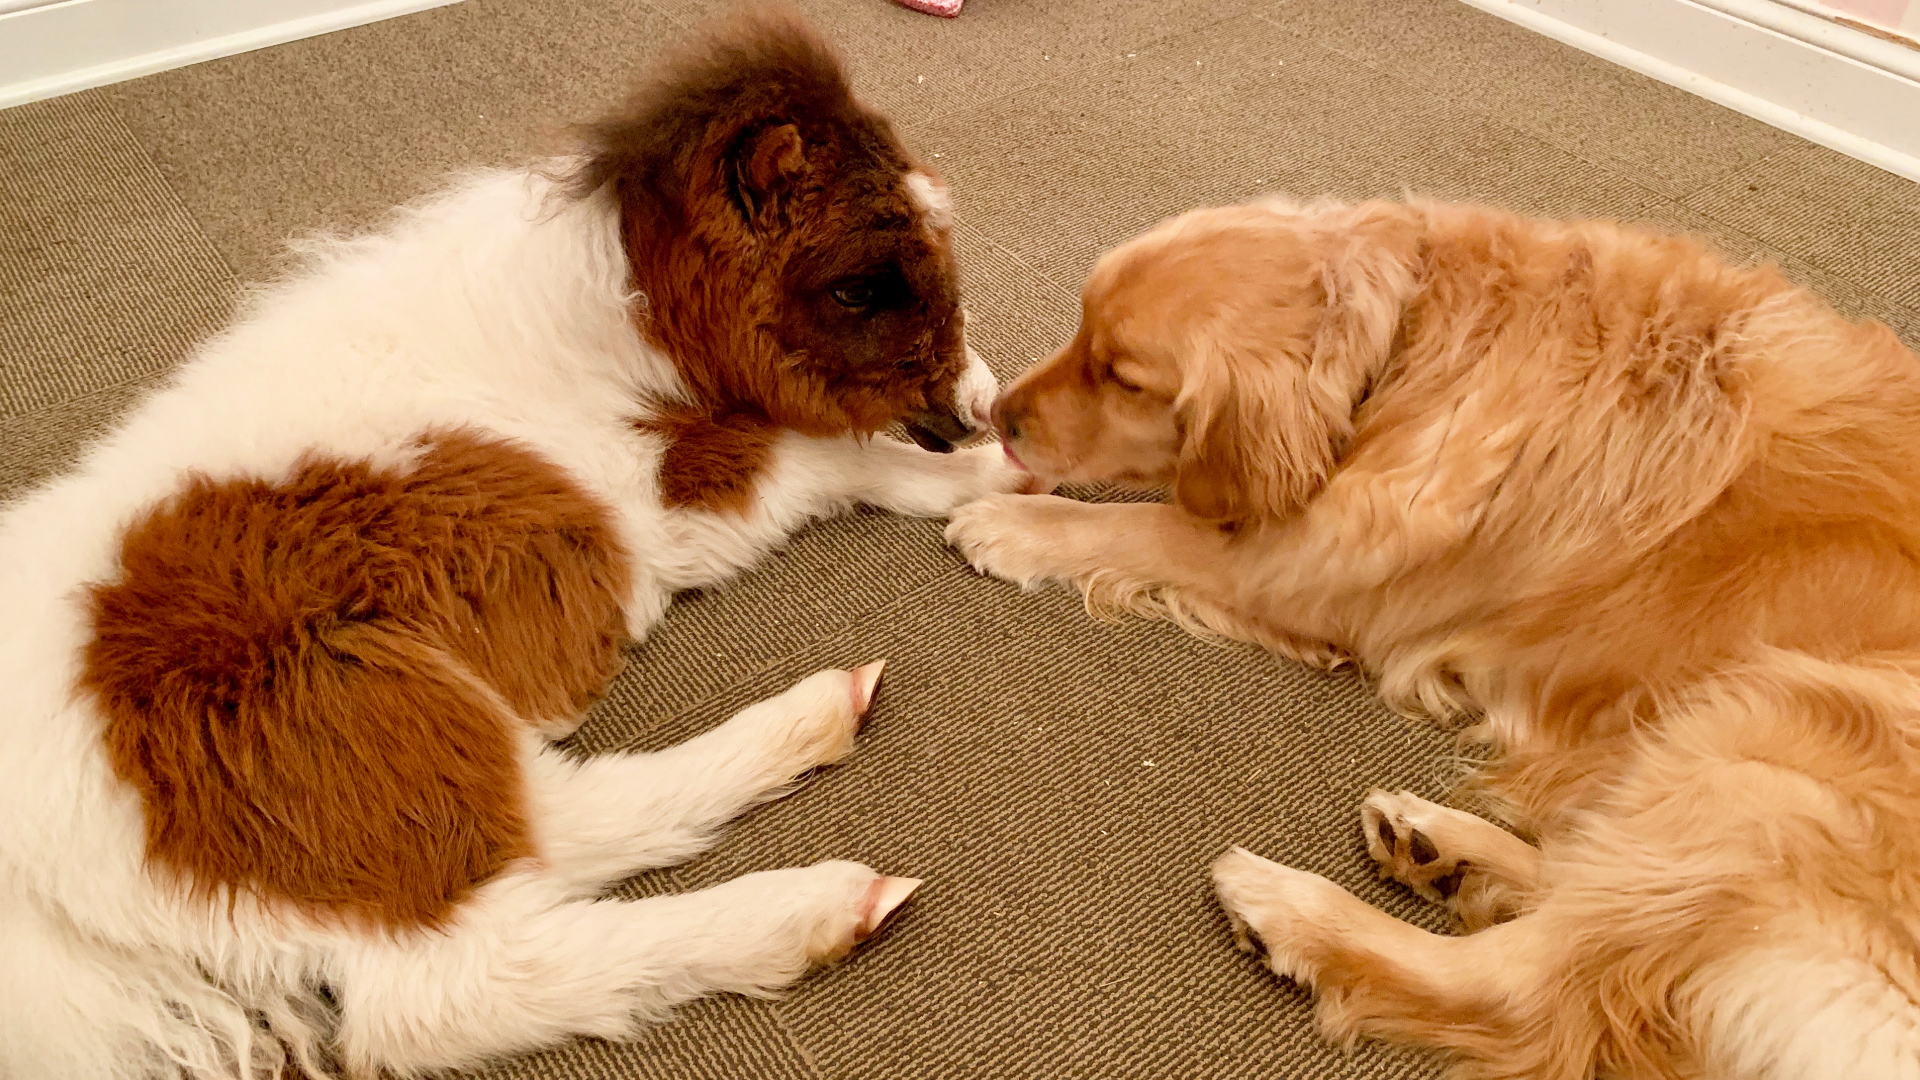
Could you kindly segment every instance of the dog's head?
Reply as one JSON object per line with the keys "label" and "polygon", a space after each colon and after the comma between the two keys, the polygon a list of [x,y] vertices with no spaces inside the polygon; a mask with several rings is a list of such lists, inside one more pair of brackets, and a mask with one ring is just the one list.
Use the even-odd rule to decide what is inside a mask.
{"label": "dog's head", "polygon": [[1104,255],[1085,284],[1080,327],[1068,345],[1009,385],[992,414],[1011,455],[1045,481],[1110,481],[1137,487],[1171,487],[1175,500],[1195,516],[1228,523],[1290,514],[1319,490],[1352,433],[1352,416],[1387,348],[1411,285],[1411,253],[1418,245],[1410,210],[1392,204],[1298,208],[1280,201],[1195,211],[1171,220]]}
{"label": "dog's head", "polygon": [[952,207],[941,180],[903,147],[886,119],[854,99],[833,50],[795,15],[781,8],[761,8],[720,22],[667,56],[620,115],[592,129],[578,184],[588,191],[610,186],[619,202],[644,334],[672,358],[702,406],[743,411],[810,434],[871,433],[901,421],[922,445],[941,450],[983,426],[996,382],[966,344],[951,237]]}

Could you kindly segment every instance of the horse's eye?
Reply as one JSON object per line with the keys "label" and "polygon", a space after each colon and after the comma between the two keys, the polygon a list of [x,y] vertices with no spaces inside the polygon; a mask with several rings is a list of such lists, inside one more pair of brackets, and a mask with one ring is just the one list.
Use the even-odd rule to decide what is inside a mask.
{"label": "horse's eye", "polygon": [[851,310],[863,310],[872,304],[874,293],[872,287],[862,284],[852,284],[834,288],[831,292],[832,298],[840,305]]}

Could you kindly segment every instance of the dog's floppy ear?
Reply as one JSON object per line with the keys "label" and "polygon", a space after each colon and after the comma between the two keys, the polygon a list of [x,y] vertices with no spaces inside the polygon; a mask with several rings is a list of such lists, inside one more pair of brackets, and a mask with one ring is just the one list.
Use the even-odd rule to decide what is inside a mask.
{"label": "dog's floppy ear", "polygon": [[1348,211],[1352,219],[1320,235],[1325,257],[1307,277],[1266,290],[1255,309],[1224,312],[1190,342],[1187,368],[1177,408],[1184,426],[1184,442],[1174,482],[1174,500],[1196,517],[1226,523],[1293,515],[1322,489],[1354,434],[1354,413],[1388,359],[1404,305],[1414,288],[1411,254],[1418,245],[1411,219],[1394,207],[1367,205]]}
{"label": "dog's floppy ear", "polygon": [[796,124],[787,123],[766,128],[742,141],[734,163],[735,190],[742,212],[751,226],[763,224],[776,212],[779,202],[810,172],[802,137]]}
{"label": "dog's floppy ear", "polygon": [[1307,381],[1305,358],[1284,353],[1261,355],[1244,342],[1204,342],[1192,360],[1178,406],[1185,431],[1173,487],[1174,501],[1193,516],[1223,524],[1238,524],[1264,517],[1284,517],[1298,510],[1319,491],[1333,467],[1342,434],[1315,405]]}

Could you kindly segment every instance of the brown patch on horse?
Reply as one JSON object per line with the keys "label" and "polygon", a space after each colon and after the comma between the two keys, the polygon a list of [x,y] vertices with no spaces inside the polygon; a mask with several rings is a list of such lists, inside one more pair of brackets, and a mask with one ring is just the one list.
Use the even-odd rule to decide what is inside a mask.
{"label": "brown patch on horse", "polygon": [[205,895],[241,889],[314,915],[392,928],[439,924],[459,901],[511,861],[533,854],[515,745],[517,722],[550,723],[577,716],[618,669],[628,564],[607,510],[552,464],[521,448],[461,432],[424,437],[416,464],[402,469],[312,456],[283,481],[198,478],[133,522],[123,538],[118,579],[91,587],[92,629],[80,685],[100,703],[111,766],[144,802],[148,859]]}
{"label": "brown patch on horse", "polygon": [[[955,413],[954,390],[967,365],[957,270],[948,227],[936,227],[909,188],[908,177],[925,169],[900,143],[887,119],[855,100],[834,50],[793,13],[776,8],[741,14],[668,56],[620,113],[590,130],[577,186],[583,193],[608,188],[618,203],[634,287],[645,298],[634,314],[642,336],[672,359],[694,402],[715,416],[742,417],[816,436],[876,433],[902,421],[922,444],[939,450],[971,425]],[[694,505],[736,500],[737,479],[729,474],[725,490],[691,499]]]}
{"label": "brown patch on horse", "polygon": [[637,429],[660,435],[667,441],[659,472],[661,496],[665,506],[745,514],[752,505],[755,477],[769,456],[779,429],[767,421],[749,414],[714,415],[697,406],[674,405],[633,423]]}

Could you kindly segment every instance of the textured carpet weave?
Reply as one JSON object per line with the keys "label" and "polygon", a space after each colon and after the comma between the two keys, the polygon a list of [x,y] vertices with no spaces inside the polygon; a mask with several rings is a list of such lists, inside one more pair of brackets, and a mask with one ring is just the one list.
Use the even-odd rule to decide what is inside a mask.
{"label": "textured carpet weave", "polygon": [[[493,1067],[494,1079],[801,1080],[1435,1077],[1434,1060],[1374,1045],[1343,1053],[1314,1036],[1305,997],[1232,950],[1204,869],[1231,842],[1326,874],[1399,915],[1439,930],[1435,913],[1372,877],[1357,832],[1357,802],[1373,786],[1444,790],[1449,738],[1385,714],[1358,678],[1322,675],[1152,625],[1095,624],[1066,593],[1021,594],[968,572],[928,523],[862,513],[817,527],[727,589],[682,599],[572,742],[581,753],[672,744],[821,666],[892,661],[857,756],[742,821],[710,857],[623,885],[630,896],[697,888],[751,870],[846,856],[929,882],[882,942],[777,1001],[707,1000],[632,1044],[578,1043]],[[1080,276],[1103,248],[1179,209],[1267,192],[1358,197],[1402,192],[1494,200],[1544,215],[1614,215],[1707,235],[1739,260],[1772,259],[1850,314],[1880,318],[1920,345],[1920,188],[1450,1],[970,0],[957,20],[930,19],[885,0],[802,0],[847,52],[861,89],[954,184],[974,341],[1004,377],[1055,348],[1072,330]],[[0,113],[0,499],[60,469],[231,312],[243,283],[272,276],[290,235],[364,227],[459,167],[516,161],[558,146],[565,124],[590,117],[665,38],[717,5],[696,0],[469,0],[447,7]]]}

